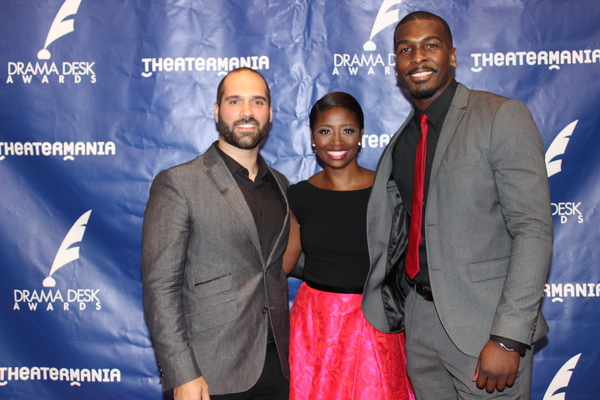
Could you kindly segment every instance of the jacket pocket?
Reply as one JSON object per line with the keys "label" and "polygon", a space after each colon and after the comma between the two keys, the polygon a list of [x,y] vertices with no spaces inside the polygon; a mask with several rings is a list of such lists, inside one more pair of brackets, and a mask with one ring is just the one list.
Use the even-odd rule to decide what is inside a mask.
{"label": "jacket pocket", "polygon": [[468,268],[470,277],[472,282],[478,282],[505,277],[507,272],[509,257],[470,264],[469,264]]}
{"label": "jacket pocket", "polygon": [[[454,159],[455,160],[447,161],[443,167],[449,170],[452,169],[459,168],[466,165],[479,163],[481,162],[481,158],[478,154],[477,156],[469,155],[471,156],[462,157]],[[473,166],[477,168],[477,165]]]}
{"label": "jacket pocket", "polygon": [[234,299],[197,313],[186,315],[186,323],[189,334],[193,335],[212,328],[222,325],[235,319],[237,312],[237,307],[236,302]]}
{"label": "jacket pocket", "polygon": [[208,280],[201,282],[195,284],[194,291],[198,299],[199,299],[219,293],[226,291],[231,289],[232,285],[232,277],[231,273],[227,273],[217,277],[212,278]]}

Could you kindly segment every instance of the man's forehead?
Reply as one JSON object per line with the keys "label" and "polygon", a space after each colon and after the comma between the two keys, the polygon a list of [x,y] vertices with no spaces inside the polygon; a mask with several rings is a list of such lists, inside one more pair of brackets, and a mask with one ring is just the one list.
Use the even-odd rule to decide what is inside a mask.
{"label": "man's forehead", "polygon": [[266,84],[260,75],[247,71],[241,71],[228,75],[223,83],[223,89],[224,95],[228,97],[235,96],[242,96],[267,97],[267,91]]}
{"label": "man's forehead", "polygon": [[441,22],[435,20],[421,19],[409,21],[399,26],[398,27],[395,33],[395,44],[403,41],[426,40],[433,38],[437,38],[443,42],[449,45],[450,39],[444,27]]}

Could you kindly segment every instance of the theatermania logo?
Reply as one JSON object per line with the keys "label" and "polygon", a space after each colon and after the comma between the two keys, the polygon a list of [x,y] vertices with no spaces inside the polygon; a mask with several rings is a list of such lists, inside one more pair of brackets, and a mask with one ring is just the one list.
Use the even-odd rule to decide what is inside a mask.
{"label": "theatermania logo", "polygon": [[471,70],[476,73],[480,72],[485,68],[489,68],[494,67],[499,68],[532,66],[545,66],[550,70],[560,70],[561,66],[575,64],[596,64],[600,62],[600,49],[586,49],[568,50],[564,50],[518,51],[479,53],[472,53],[471,56],[473,63]]}
{"label": "theatermania logo", "polygon": [[55,276],[58,271],[68,266],[73,266],[72,262],[78,260],[80,256],[80,244],[83,239],[92,210],[89,210],[79,217],[66,234],[58,250],[48,274],[43,280],[40,288],[32,289],[15,289],[13,310],[20,311],[24,310],[35,311],[41,310],[50,311],[61,310],[65,311],[76,310],[83,311],[87,309],[99,311],[102,305],[99,295],[100,289],[94,288],[79,288],[57,289],[57,282]]}
{"label": "theatermania logo", "polygon": [[35,82],[48,84],[52,82],[62,84],[69,82],[78,84],[84,81],[96,83],[96,75],[93,69],[96,62],[84,61],[58,61],[51,60],[52,56],[51,49],[59,47],[58,40],[75,31],[75,18],[82,0],[65,0],[55,16],[46,37],[44,45],[37,53],[37,61],[8,61],[8,75],[6,79],[6,84],[14,84],[19,81],[25,84],[31,84]]}

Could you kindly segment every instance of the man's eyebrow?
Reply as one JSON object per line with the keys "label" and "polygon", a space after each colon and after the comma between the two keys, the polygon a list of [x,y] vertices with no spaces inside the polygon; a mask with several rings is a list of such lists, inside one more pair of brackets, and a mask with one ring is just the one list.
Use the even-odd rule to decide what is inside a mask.
{"label": "man's eyebrow", "polygon": [[428,36],[420,39],[414,40],[406,40],[406,39],[396,42],[395,47],[396,48],[400,45],[415,41],[425,41],[429,40],[436,39],[443,43],[445,43],[443,39],[440,36],[436,35],[431,35],[433,36]]}
{"label": "man's eyebrow", "polygon": [[[225,100],[238,99],[239,99],[246,96],[244,96],[235,94],[233,95],[231,95],[224,98]],[[262,100],[267,101],[267,97],[262,95],[254,95],[249,97],[253,100],[259,99]]]}

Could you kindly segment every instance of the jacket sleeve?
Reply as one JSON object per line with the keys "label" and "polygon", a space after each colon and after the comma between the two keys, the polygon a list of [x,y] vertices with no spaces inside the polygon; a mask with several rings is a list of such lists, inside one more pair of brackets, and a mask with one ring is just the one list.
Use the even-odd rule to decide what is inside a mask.
{"label": "jacket sleeve", "polygon": [[154,346],[162,377],[163,390],[167,390],[192,380],[202,375],[192,350],[189,345],[182,300],[184,273],[190,229],[190,214],[184,192],[175,175],[168,169],[157,175],[151,187],[149,200],[144,214],[141,263],[145,317]]}
{"label": "jacket sleeve", "polygon": [[498,193],[501,210],[507,230],[512,241],[508,270],[490,334],[512,339],[527,345],[531,345],[552,254],[553,232],[549,188],[544,158],[544,150],[541,138],[531,114],[524,104],[517,100],[508,100],[500,106],[495,116],[492,127],[490,160]]}

